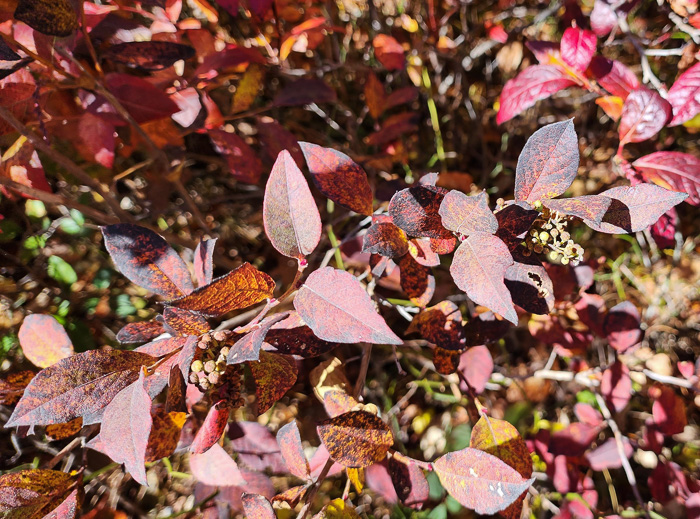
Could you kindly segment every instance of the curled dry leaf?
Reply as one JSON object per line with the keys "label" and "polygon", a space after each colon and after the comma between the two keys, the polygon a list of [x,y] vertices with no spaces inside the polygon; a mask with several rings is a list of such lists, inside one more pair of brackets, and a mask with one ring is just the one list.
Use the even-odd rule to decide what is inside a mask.
{"label": "curled dry leaf", "polygon": [[30,382],[5,427],[12,427],[24,425],[43,425],[66,422],[81,416],[86,426],[100,421],[105,408],[116,394],[139,378],[140,366],[150,366],[157,360],[153,357],[139,352],[114,350],[93,350],[71,356],[39,372]]}
{"label": "curled dry leaf", "polygon": [[192,291],[193,286],[187,266],[180,257],[161,236],[148,229],[131,224],[113,224],[102,228],[106,248],[112,258],[116,268],[132,282],[162,296],[173,298],[179,297]]}
{"label": "curled dry leaf", "polygon": [[466,448],[459,451],[449,453],[437,459],[433,464],[434,468],[446,490],[462,505],[481,514],[492,514],[504,510],[517,500],[530,486],[535,479],[525,479],[514,469],[496,457],[492,455],[473,448]]}
{"label": "curled dry leaf", "polygon": [[25,318],[20,328],[18,335],[23,354],[35,365],[41,368],[49,367],[57,362],[74,354],[73,344],[63,328],[52,315],[32,314]]}
{"label": "curled dry leaf", "polygon": [[218,317],[231,311],[248,307],[272,297],[275,284],[271,277],[258,270],[247,262],[225,275],[214,280],[207,285],[198,288],[186,296],[171,301],[167,304],[181,309],[193,311],[208,316]]}
{"label": "curled dry leaf", "polygon": [[200,241],[195,250],[193,264],[198,286],[203,286],[211,282],[213,275],[214,264],[213,263],[213,254],[215,249],[217,238]]}
{"label": "curled dry leaf", "polygon": [[322,228],[321,218],[312,194],[302,173],[288,151],[284,150],[279,155],[273,166],[266,186],[263,207],[263,220],[265,231],[274,248],[283,255],[292,258],[302,259],[313,252],[320,240]]}
{"label": "curled dry leaf", "polygon": [[556,197],[564,193],[569,187],[576,176],[579,163],[578,141],[572,119],[566,121],[550,124],[539,129],[528,139],[518,159],[516,168],[515,187],[515,201],[528,201],[531,205],[537,201]]}
{"label": "curled dry leaf", "polygon": [[403,342],[388,326],[384,320],[376,311],[370,297],[359,282],[352,274],[329,267],[325,267],[312,273],[298,292],[294,300],[294,305],[298,313],[320,339],[342,343],[368,342],[376,344],[402,344]]}
{"label": "curled dry leaf", "polygon": [[299,430],[296,421],[292,421],[279,429],[277,436],[277,441],[286,466],[293,475],[301,479],[309,479],[310,475],[310,467],[302,446]]}
{"label": "curled dry leaf", "polygon": [[346,467],[355,468],[368,466],[384,459],[389,449],[393,444],[393,436],[389,427],[377,416],[366,411],[353,411],[320,422],[317,429],[320,438],[333,460]]}
{"label": "curled dry leaf", "polygon": [[484,190],[477,195],[468,196],[458,190],[452,190],[444,196],[440,206],[439,212],[444,227],[459,234],[466,235],[476,232],[494,234],[498,229],[498,221],[488,206],[488,196]]}
{"label": "curled dry leaf", "polygon": [[477,304],[483,305],[516,325],[518,320],[511,296],[504,282],[505,271],[513,264],[513,259],[508,248],[502,240],[494,236],[476,232],[463,241],[455,253],[451,267],[450,272],[457,286],[462,290]]}
{"label": "curled dry leaf", "polygon": [[298,142],[306,160],[313,182],[322,194],[334,202],[360,214],[371,215],[373,198],[372,191],[363,168],[346,155],[334,149],[326,148],[307,142]]}

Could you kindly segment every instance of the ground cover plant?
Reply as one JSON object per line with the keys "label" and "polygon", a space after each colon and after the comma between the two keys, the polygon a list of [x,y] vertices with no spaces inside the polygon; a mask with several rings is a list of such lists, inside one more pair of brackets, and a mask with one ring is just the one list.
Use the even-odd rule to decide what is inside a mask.
{"label": "ground cover plant", "polygon": [[468,2],[229,0],[80,1],[12,0],[0,2],[0,300],[2,335],[0,355],[0,511],[3,517],[249,517],[253,518],[460,517],[700,517],[698,394],[700,370],[699,221],[700,23],[695,2]]}

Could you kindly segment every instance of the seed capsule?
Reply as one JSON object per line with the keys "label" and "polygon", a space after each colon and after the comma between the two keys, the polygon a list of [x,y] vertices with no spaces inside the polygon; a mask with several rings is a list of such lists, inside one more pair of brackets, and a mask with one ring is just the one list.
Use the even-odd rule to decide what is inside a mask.
{"label": "seed capsule", "polygon": [[213,372],[208,375],[208,381],[213,385],[217,385],[220,381],[220,379],[221,375],[217,372]]}
{"label": "seed capsule", "polygon": [[535,244],[534,251],[535,253],[539,254],[543,252],[543,247],[541,244],[537,244],[536,246]]}
{"label": "seed capsule", "polygon": [[228,334],[224,331],[216,331],[218,332],[214,332],[213,337],[216,341],[224,341],[227,337]]}
{"label": "seed capsule", "polygon": [[565,231],[561,233],[561,240],[564,241],[568,241],[570,238],[570,233]]}
{"label": "seed capsule", "polygon": [[539,239],[542,243],[546,243],[550,238],[550,234],[548,232],[544,231],[539,234]]}
{"label": "seed capsule", "polygon": [[562,265],[568,265],[570,261],[569,258],[565,257],[564,256],[561,260]]}
{"label": "seed capsule", "polygon": [[189,378],[190,383],[195,384],[197,384],[199,380],[198,374],[194,372],[192,373],[190,373]]}
{"label": "seed capsule", "polygon": [[221,356],[226,357],[229,355],[230,349],[228,346],[225,346],[221,349],[220,354]]}
{"label": "seed capsule", "polygon": [[204,365],[204,370],[206,373],[210,373],[216,370],[216,363],[212,360],[208,360]]}
{"label": "seed capsule", "polygon": [[201,360],[196,360],[192,362],[191,367],[191,371],[195,373],[197,373],[201,372],[204,366]]}
{"label": "seed capsule", "polygon": [[200,381],[200,388],[204,390],[205,391],[211,388],[211,384],[209,380],[206,378],[201,380]]}

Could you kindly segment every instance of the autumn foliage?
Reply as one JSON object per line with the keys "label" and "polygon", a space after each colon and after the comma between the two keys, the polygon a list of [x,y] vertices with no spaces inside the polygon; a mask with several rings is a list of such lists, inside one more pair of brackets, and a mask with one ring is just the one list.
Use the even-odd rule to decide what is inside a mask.
{"label": "autumn foliage", "polygon": [[0,516],[7,518],[165,516],[264,518],[452,517],[498,514],[503,518],[700,517],[698,422],[698,222],[700,163],[696,138],[700,115],[699,21],[694,2],[672,2],[656,13],[637,2],[566,2],[549,6],[517,2],[299,2],[284,0],[155,0],[106,2],[15,0],[0,3],[0,212],[2,323],[0,398],[4,442],[0,449]]}

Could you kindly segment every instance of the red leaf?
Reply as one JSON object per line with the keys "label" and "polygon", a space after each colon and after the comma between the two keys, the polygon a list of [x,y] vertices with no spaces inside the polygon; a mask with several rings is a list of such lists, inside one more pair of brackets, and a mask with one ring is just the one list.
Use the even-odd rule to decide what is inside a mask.
{"label": "red leaf", "polygon": [[640,326],[640,315],[638,310],[630,301],[624,301],[610,309],[605,319],[603,327],[604,332],[607,336],[610,345],[619,352],[623,352],[629,348],[639,343],[643,336]]}
{"label": "red leaf", "polygon": [[[602,471],[608,469],[621,468],[623,463],[620,457],[618,446],[615,438],[608,438],[605,442],[586,454],[586,458],[592,469],[596,471]],[[633,448],[628,439],[623,437],[623,443],[625,455],[629,459],[633,453]]]}
{"label": "red leaf", "polygon": [[405,233],[399,228],[391,222],[374,222],[363,238],[363,245],[362,252],[377,254],[391,258],[396,258],[404,256],[408,251],[408,241]]}
{"label": "red leaf", "polygon": [[258,415],[263,414],[295,384],[297,377],[298,371],[296,363],[292,357],[279,354],[274,354],[261,351],[259,361],[248,363],[255,381],[258,410]]}
{"label": "red leaf", "polygon": [[624,234],[641,231],[653,224],[667,211],[687,198],[687,194],[668,190],[653,184],[643,183],[632,186],[620,186],[604,191],[601,195],[613,199],[611,204],[600,225],[590,220],[584,219],[584,223],[596,231],[614,234]]}
{"label": "red leaf", "polygon": [[277,441],[279,445],[281,453],[284,459],[285,463],[291,474],[301,479],[309,479],[310,475],[310,467],[307,459],[304,453],[298,428],[296,421],[292,421],[279,429],[277,436]]}
{"label": "red leaf", "polygon": [[432,249],[430,240],[426,238],[416,238],[408,241],[408,253],[420,264],[427,267],[434,267],[440,265],[440,257]]}
{"label": "red leaf", "polygon": [[452,190],[445,195],[440,205],[439,213],[444,227],[459,234],[466,235],[477,232],[493,234],[498,230],[498,221],[489,207],[487,193],[483,191],[477,195],[468,196],[458,190]]}
{"label": "red leaf", "polygon": [[579,402],[574,405],[574,412],[579,421],[588,425],[597,426],[601,425],[603,423],[603,419],[601,413],[589,404]]}
{"label": "red leaf", "polygon": [[552,434],[549,446],[549,452],[555,455],[564,455],[573,457],[582,455],[590,446],[601,430],[601,426],[594,426],[579,422],[575,422],[564,428]]}
{"label": "red leaf", "polygon": [[79,139],[77,142],[78,151],[87,159],[95,162],[109,169],[113,167],[115,152],[115,126],[103,118],[86,111],[80,118],[77,131]]}
{"label": "red leaf", "polygon": [[249,184],[257,184],[262,174],[262,163],[250,146],[239,136],[219,129],[209,131],[208,134],[211,140],[215,150],[223,156],[233,177],[238,181]]}
{"label": "red leaf", "polygon": [[100,442],[103,447],[103,452],[117,463],[123,463],[126,469],[136,481],[143,485],[147,485],[145,466],[145,456],[152,425],[151,410],[151,400],[144,387],[144,371],[142,368],[138,379],[118,393],[105,409],[100,432]]}
{"label": "red leaf", "polygon": [[533,53],[540,64],[547,65],[554,63],[561,59],[560,52],[560,44],[548,41],[535,41],[529,40],[525,42],[526,47]]}
{"label": "red leaf", "polygon": [[633,142],[641,142],[654,136],[666,125],[671,116],[671,105],[656,92],[641,86],[628,96],[624,103],[619,126],[619,136],[621,145]]}
{"label": "red leaf", "polygon": [[[26,122],[31,115],[34,104],[34,94],[37,88],[33,77],[28,70],[24,69],[14,73],[7,77],[0,79],[0,106],[8,109],[18,119],[22,122]],[[10,124],[2,120],[0,123],[0,135],[4,135],[15,130]]]}
{"label": "red leaf", "polygon": [[[544,267],[535,258],[517,258],[513,265],[506,270],[504,282],[511,294],[514,303],[528,312],[543,315],[548,314],[553,308],[555,301],[554,287],[552,281]],[[519,261],[526,259],[532,260],[526,263]]]}
{"label": "red leaf", "polygon": [[417,510],[420,510],[429,499],[429,484],[421,469],[417,465],[413,464],[406,465],[398,460],[393,456],[386,460],[386,465],[398,499],[405,505]]}
{"label": "red leaf", "polygon": [[[63,501],[70,498],[74,488],[81,494],[80,475],[70,475],[64,472],[41,469],[30,469],[3,474],[0,478],[0,513],[9,519],[49,517],[60,517],[52,514],[52,510],[59,510]],[[69,518],[76,516],[67,514],[61,517]]]}
{"label": "red leaf", "polygon": [[178,61],[191,59],[195,54],[195,49],[187,45],[168,41],[130,41],[113,45],[101,52],[102,59],[140,69],[149,71],[160,70],[171,66]]}
{"label": "red leaf", "polygon": [[188,337],[189,336],[198,336],[207,332],[211,329],[206,320],[201,316],[190,311],[171,307],[166,307],[163,313],[164,326],[171,335]]}
{"label": "red leaf", "polygon": [[496,217],[498,222],[498,229],[495,234],[506,243],[511,251],[522,243],[522,239],[517,238],[527,232],[539,215],[539,211],[529,209],[527,203],[512,203],[496,213]]}
{"label": "red leaf", "polygon": [[675,126],[683,123],[695,117],[700,111],[700,63],[697,63],[681,74],[668,91],[667,101],[672,105],[673,116],[668,125]]}
{"label": "red leaf", "polygon": [[473,448],[466,448],[459,451],[449,453],[437,459],[433,464],[435,470],[443,486],[460,504],[481,514],[492,514],[505,509],[520,497],[530,486],[535,478],[526,480],[513,468],[494,456]]}
{"label": "red leaf", "polygon": [[256,494],[242,493],[242,504],[245,517],[252,519],[276,519],[276,516],[271,504],[264,496]]}
{"label": "red leaf", "polygon": [[405,65],[404,49],[395,38],[384,34],[377,34],[372,42],[376,59],[388,70],[400,70],[404,69]]}
{"label": "red leaf", "polygon": [[195,250],[193,264],[198,286],[204,286],[212,281],[214,264],[213,266],[213,255],[215,248],[217,238],[200,241]]}
{"label": "red leaf", "polygon": [[247,262],[239,267],[225,275],[214,280],[210,284],[200,287],[183,297],[171,301],[167,304],[175,307],[200,313],[204,315],[218,317],[231,311],[248,307],[271,297],[275,286],[274,281],[266,274],[257,270]]}
{"label": "red leaf", "polygon": [[590,220],[598,224],[600,224],[612,202],[608,197],[599,195],[585,195],[572,198],[548,200],[542,203],[549,209],[564,215],[574,216],[586,220]]}
{"label": "red leaf", "polygon": [[138,77],[126,74],[113,73],[106,75],[104,81],[107,88],[119,101],[134,119],[139,124],[171,116],[179,111],[177,104],[161,90],[157,88],[147,81]]}
{"label": "red leaf", "polygon": [[465,349],[465,344],[462,323],[462,316],[460,311],[456,304],[450,301],[443,301],[432,307],[422,310],[412,321],[407,333],[411,333],[416,330],[421,336],[421,337],[443,349],[456,351]]}
{"label": "red leaf", "polygon": [[201,454],[191,454],[189,459],[190,469],[194,477],[198,481],[207,485],[224,487],[245,485],[246,481],[234,460],[229,455],[222,447],[215,443],[210,449]]}
{"label": "red leaf", "polygon": [[621,362],[617,361],[603,373],[600,389],[601,393],[605,398],[608,405],[616,412],[620,412],[627,404],[631,398],[632,384],[629,375],[629,369]]}
{"label": "red leaf", "polygon": [[510,293],[504,283],[505,272],[513,263],[513,259],[505,243],[497,237],[481,233],[475,233],[462,242],[455,253],[451,267],[450,272],[457,286],[467,294],[474,303],[485,306],[491,310],[517,325],[518,320]]}
{"label": "red leaf", "polygon": [[590,16],[590,22],[592,30],[597,36],[602,37],[610,33],[617,25],[617,16],[615,11],[607,1],[603,0],[595,0],[594,6]]}
{"label": "red leaf", "polygon": [[360,283],[352,274],[329,267],[325,267],[312,273],[298,292],[294,300],[294,306],[302,318],[320,339],[342,343],[370,342],[376,344],[403,344],[402,340],[389,328],[383,318],[376,311],[372,300]]}
{"label": "red leaf", "polygon": [[421,265],[414,260],[409,254],[405,254],[400,260],[398,264],[400,271],[400,281],[401,287],[412,303],[419,307],[426,307],[430,302],[435,292],[435,278],[432,274],[430,268]]}
{"label": "red leaf", "polygon": [[237,453],[239,461],[249,468],[258,471],[270,470],[274,473],[286,473],[287,469],[275,438],[267,428],[255,422],[241,422],[235,421],[230,424],[228,433],[233,451]]}
{"label": "red leaf", "polygon": [[419,237],[426,237],[443,240],[454,240],[454,236],[448,230],[443,227],[442,221],[439,211],[443,200],[448,191],[443,188],[427,185],[420,185],[410,188],[404,189],[395,193],[389,204],[388,211],[394,223],[409,235]]}
{"label": "red leaf", "polygon": [[162,322],[154,319],[155,320],[140,322],[130,323],[121,328],[116,337],[121,344],[131,344],[148,342],[156,338],[164,332]]}
{"label": "red leaf", "polygon": [[192,291],[193,286],[187,266],[177,253],[173,250],[163,238],[148,229],[131,224],[115,224],[101,228],[105,242],[105,246],[118,270],[134,283],[160,295],[171,298],[179,297]]}
{"label": "red leaf", "polygon": [[114,396],[137,379],[141,366],[150,366],[157,360],[153,357],[139,352],[112,350],[93,350],[74,355],[42,370],[30,382],[5,427],[12,427],[24,425],[41,425],[67,422],[79,416],[83,417],[84,425],[89,425],[100,421],[105,408]]}
{"label": "red leaf", "polygon": [[19,331],[18,336],[24,356],[35,365],[41,368],[46,368],[74,354],[73,344],[63,328],[51,315],[31,314],[25,318]]}
{"label": "red leaf", "polygon": [[561,44],[561,59],[580,73],[587,69],[596,50],[597,39],[595,33],[575,27],[571,27],[566,29],[562,37]]}
{"label": "red leaf", "polygon": [[365,171],[348,156],[336,150],[301,141],[299,144],[306,160],[313,182],[322,194],[336,203],[360,214],[371,215],[373,210],[372,208],[373,196]]}
{"label": "red leaf", "polygon": [[493,360],[491,354],[486,346],[473,346],[461,354],[458,369],[472,388],[479,394],[483,392],[487,383],[491,376],[494,366]]}
{"label": "red leaf", "polygon": [[321,218],[312,194],[304,177],[289,152],[285,150],[281,152],[274,164],[266,186],[263,207],[263,219],[265,231],[274,248],[283,255],[292,258],[302,259],[313,252],[320,240],[322,228]]}
{"label": "red leaf", "polygon": [[616,60],[610,60],[601,56],[594,56],[589,67],[590,72],[600,85],[613,95],[621,98],[626,99],[630,93],[638,89],[640,85],[638,78],[627,66]]}
{"label": "red leaf", "polygon": [[497,117],[497,123],[501,124],[509,120],[535,104],[539,100],[544,99],[561,90],[577,84],[574,80],[558,67],[551,65],[533,65],[524,70],[514,78],[506,82],[500,97],[500,105]]}
{"label": "red leaf", "polygon": [[656,384],[649,391],[649,396],[653,399],[652,410],[652,415],[654,422],[662,433],[666,435],[671,435],[678,434],[684,431],[685,426],[688,424],[684,400],[677,396],[673,388]]}
{"label": "red leaf", "polygon": [[189,449],[193,454],[202,454],[211,448],[222,436],[229,420],[230,405],[227,401],[221,400],[213,405],[209,410],[205,419],[197,433]]}
{"label": "red leaf", "polygon": [[258,131],[258,137],[262,147],[271,160],[275,160],[281,151],[286,150],[290,153],[299,167],[303,167],[304,163],[304,156],[297,140],[295,136],[276,121],[269,117],[262,117],[257,119],[256,124]]}
{"label": "red leaf", "polygon": [[273,100],[274,105],[280,107],[305,105],[315,103],[333,103],[337,101],[337,96],[335,91],[325,82],[319,78],[302,78],[288,84],[277,93]]}
{"label": "red leaf", "polygon": [[553,198],[562,194],[568,189],[576,176],[579,163],[578,141],[572,119],[566,121],[550,124],[539,129],[528,139],[518,159],[516,170],[515,187],[515,200],[533,203],[540,200]]}
{"label": "red leaf", "polygon": [[333,460],[347,468],[355,468],[366,467],[384,459],[394,440],[390,428],[377,416],[365,411],[353,411],[320,422],[317,428],[318,434]]}
{"label": "red leaf", "polygon": [[661,151],[644,156],[632,163],[635,169],[647,180],[666,188],[681,192],[686,192],[689,196],[687,202],[693,205],[700,205],[700,159],[693,155],[679,152]]}
{"label": "red leaf", "polygon": [[249,361],[258,361],[260,354],[260,350],[271,327],[275,324],[288,316],[288,313],[280,313],[266,319],[234,344],[230,349],[227,359],[227,364],[237,364]]}

